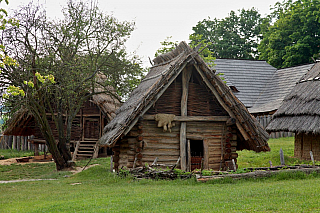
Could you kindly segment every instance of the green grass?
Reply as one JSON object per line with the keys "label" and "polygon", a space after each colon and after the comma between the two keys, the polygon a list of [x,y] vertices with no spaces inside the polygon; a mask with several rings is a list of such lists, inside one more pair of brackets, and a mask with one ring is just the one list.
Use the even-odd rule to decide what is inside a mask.
{"label": "green grass", "polygon": [[[245,180],[221,184],[198,183],[194,180],[156,181],[147,180],[137,181],[127,178],[122,179],[107,171],[108,167],[104,164],[87,170],[74,176],[53,181],[45,181],[4,184],[0,185],[0,206],[1,212],[251,212],[255,211],[262,212],[303,212],[320,211],[318,203],[318,195],[320,191],[320,178],[312,176],[306,176],[302,179],[276,178],[252,180]],[[82,183],[76,185],[73,183]]]}
{"label": "green grass", "polygon": [[[110,164],[110,158],[93,159],[90,164],[98,163],[102,165],[90,168],[78,174],[65,178],[63,174],[57,176],[58,180],[50,181],[25,182],[4,184],[0,184],[0,206],[1,212],[131,212],[255,212],[320,212],[319,200],[318,196],[320,192],[320,181],[319,174],[307,175],[303,173],[283,173],[269,178],[238,180],[227,179],[198,184],[195,179],[167,181],[142,180],[138,181],[130,178],[120,178],[114,174],[109,172]],[[274,165],[279,165],[279,148],[283,148],[286,158],[289,163],[301,162],[293,158],[293,138],[287,139],[276,139],[269,142],[272,151],[267,153],[258,153],[243,151],[239,153],[238,163],[243,167],[268,166],[270,159]],[[0,171],[1,179],[12,179],[37,176],[44,177],[53,176],[54,163],[40,165],[30,164],[33,166],[21,165],[12,165]],[[89,161],[81,161],[76,163],[83,166]],[[17,174],[11,177],[9,168]],[[22,176],[18,177],[19,170]],[[246,159],[250,163],[245,163]]]}
{"label": "green grass", "polygon": [[22,157],[33,156],[34,154],[34,152],[29,150],[30,151],[20,151],[9,149],[0,149],[0,156],[4,156],[5,159],[13,158],[18,157]]}
{"label": "green grass", "polygon": [[238,152],[239,156],[237,160],[237,163],[239,167],[239,169],[243,168],[254,167],[268,167],[270,166],[269,161],[272,161],[273,166],[281,165],[280,160],[280,148],[282,148],[286,165],[307,164],[311,164],[311,161],[305,161],[294,158],[294,138],[292,137],[286,137],[288,138],[271,139],[268,141],[269,147],[270,145],[271,151],[269,152],[263,152],[257,153],[253,151],[244,150]]}

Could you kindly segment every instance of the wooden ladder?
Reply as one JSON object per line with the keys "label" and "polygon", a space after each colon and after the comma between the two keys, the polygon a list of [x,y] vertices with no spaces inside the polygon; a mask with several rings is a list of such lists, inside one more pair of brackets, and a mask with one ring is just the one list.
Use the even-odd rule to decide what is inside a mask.
{"label": "wooden ladder", "polygon": [[97,158],[98,156],[98,149],[99,151],[98,144],[98,140],[85,140],[83,141],[78,141],[76,145],[72,160],[74,161],[78,159],[89,158]]}

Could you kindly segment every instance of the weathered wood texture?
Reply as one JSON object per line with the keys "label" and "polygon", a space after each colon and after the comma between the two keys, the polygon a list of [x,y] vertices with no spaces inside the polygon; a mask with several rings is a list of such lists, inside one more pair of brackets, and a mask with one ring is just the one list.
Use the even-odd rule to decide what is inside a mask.
{"label": "weathered wood texture", "polygon": [[[228,114],[219,103],[217,99],[215,98],[213,94],[208,91],[205,86],[194,82],[189,82],[189,89],[187,109],[187,116],[228,116]],[[160,113],[174,114],[179,117],[181,114],[180,110],[181,106],[182,88],[182,83],[178,80],[174,81],[154,105],[154,106],[150,108],[146,114],[152,115]]]}
{"label": "weathered wood texture", "polygon": [[[187,106],[188,104],[189,83],[192,72],[192,68],[191,70],[189,66],[187,69],[183,70],[182,75],[182,88],[181,107],[181,116],[187,116],[188,110]],[[186,139],[187,123],[184,121],[180,123],[180,145],[181,169],[184,171],[188,170],[187,169],[187,137]]]}
{"label": "weathered wood texture", "polygon": [[[174,164],[180,155],[179,133],[180,129],[180,122],[175,122],[175,126],[171,130],[171,132],[163,132],[163,128],[158,128],[156,121],[144,120],[139,124],[143,126],[143,132],[141,135],[143,139],[143,148],[141,148],[142,159],[141,160],[142,166],[146,163],[151,164],[157,156],[158,158],[158,164]],[[212,169],[219,170],[224,160],[221,156],[222,152],[221,149],[221,139],[223,136],[223,129],[225,129],[225,122],[187,122],[187,128],[186,137],[192,139],[203,140],[204,152],[205,157],[204,162],[204,169]],[[120,148],[119,159],[119,164],[118,164],[116,155],[114,161],[115,165],[124,166],[133,166],[134,158],[137,149],[130,146],[128,140],[131,138],[127,138],[119,143],[119,147],[114,147],[115,154],[117,154]],[[134,134],[132,130],[129,134],[138,136],[138,132]],[[233,142],[234,147],[237,142]],[[232,158],[236,158],[235,154]]]}
{"label": "weathered wood texture", "polygon": [[[181,152],[181,146],[186,149],[186,143],[180,144],[180,136],[184,139],[203,141],[204,165],[204,169],[212,169],[217,170],[229,168],[231,160],[237,158],[237,127],[231,123],[227,128],[226,123],[230,116],[211,92],[204,85],[199,83],[200,76],[193,71],[189,84],[185,86],[182,82],[184,78],[186,82],[189,76],[180,75],[168,88],[151,108],[147,112],[139,123],[125,136],[126,141],[131,137],[141,141],[142,147],[137,150],[137,147],[130,147],[125,140],[120,141],[118,161],[115,155],[114,165],[125,166],[132,168],[138,153],[140,153],[141,161],[142,165],[146,163],[151,164],[158,157],[158,164],[174,164],[182,153],[188,154],[185,149]],[[175,126],[169,131],[163,133],[163,128],[158,128],[157,124],[154,120],[154,115],[159,113],[172,114],[177,116],[174,121]],[[182,85],[184,85],[185,91],[182,90]],[[181,162],[184,163],[182,156]],[[140,125],[140,134],[138,131]]]}
{"label": "weathered wood texture", "polygon": [[142,121],[143,131],[142,135],[144,143],[144,147],[142,151],[143,156],[142,161],[143,165],[145,163],[151,164],[157,156],[158,158],[158,164],[174,164],[180,156],[179,134],[180,130],[180,122],[175,122],[175,126],[171,130],[171,132],[163,132],[163,129],[157,127],[157,122],[153,121],[148,121],[144,120]]}
{"label": "weathered wood texture", "polygon": [[150,114],[152,115],[160,113],[172,114],[177,115],[181,115],[181,110],[180,112],[181,104],[181,86],[182,88],[181,82],[174,81],[167,89],[152,107],[148,110],[146,114]]}
{"label": "weathered wood texture", "polygon": [[294,156],[300,159],[307,160],[311,160],[310,153],[311,150],[313,153],[314,160],[320,161],[320,139],[319,135],[298,133],[300,134],[296,134],[295,139]]}
{"label": "weathered wood texture", "polygon": [[[228,116],[175,116],[174,120],[172,121],[181,121],[179,122],[186,121],[219,121],[224,122],[229,120],[231,118]],[[144,115],[143,118],[145,120],[155,120],[155,115]]]}

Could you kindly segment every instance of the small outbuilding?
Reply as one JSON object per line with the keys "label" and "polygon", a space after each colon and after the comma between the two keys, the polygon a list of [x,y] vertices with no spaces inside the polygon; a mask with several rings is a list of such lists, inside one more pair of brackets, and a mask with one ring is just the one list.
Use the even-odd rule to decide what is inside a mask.
{"label": "small outbuilding", "polygon": [[278,110],[274,115],[272,120],[267,127],[267,131],[288,131],[296,133],[295,138],[294,156],[301,159],[310,160],[310,151],[312,151],[315,160],[320,160],[320,63],[318,62],[303,76],[290,93],[286,96]]}
{"label": "small outbuilding", "polygon": [[191,49],[185,42],[181,42],[173,51],[159,56],[153,60],[154,64],[147,75],[133,92],[130,97],[117,111],[117,115],[104,129],[104,133],[100,140],[100,145],[111,147],[114,153],[113,160],[115,169],[123,167],[130,168],[143,165],[146,163],[151,164],[156,158],[158,164],[167,165],[174,165],[180,157],[180,163],[179,167],[183,170],[192,170],[200,168],[218,170],[225,170],[232,167],[232,162],[237,162],[237,150],[248,149],[258,152],[271,150],[267,143],[268,135],[246,108],[233,94],[229,87],[207,65],[199,55],[197,49]]}
{"label": "small outbuilding", "polygon": [[[99,154],[103,156],[107,154],[107,148],[100,148],[97,143],[102,134],[103,127],[115,116],[116,109],[120,107],[120,101],[109,94],[101,93],[92,96],[89,100],[85,102],[76,116],[72,123],[71,132],[71,144],[70,144],[74,159],[92,157],[96,158]],[[25,108],[20,108],[8,122],[8,126],[3,133],[4,135],[25,136],[33,136],[29,141],[37,146],[34,147],[37,148],[39,144],[46,144],[46,140],[42,135],[40,129],[31,113]],[[47,113],[47,117],[53,134],[56,140],[58,140],[58,133],[53,119],[51,113]],[[96,88],[96,92],[100,92],[101,89]],[[35,151],[37,154],[37,149]]]}

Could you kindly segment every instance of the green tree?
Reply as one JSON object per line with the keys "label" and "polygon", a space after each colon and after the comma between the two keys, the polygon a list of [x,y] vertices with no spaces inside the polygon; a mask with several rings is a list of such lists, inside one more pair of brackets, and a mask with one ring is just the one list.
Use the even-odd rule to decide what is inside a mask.
{"label": "green tree", "polygon": [[[106,15],[99,10],[97,6],[92,3],[77,2],[70,0],[67,6],[63,11],[65,17],[61,20],[53,21],[48,20],[44,11],[40,8],[30,4],[15,12],[14,17],[20,21],[20,27],[9,27],[2,32],[3,41],[5,45],[7,54],[11,56],[17,61],[19,66],[9,65],[4,66],[0,75],[0,82],[8,95],[4,96],[6,106],[12,112],[22,107],[27,108],[33,115],[46,141],[50,152],[53,156],[58,170],[70,167],[71,156],[69,149],[72,122],[84,102],[91,96],[98,93],[95,88],[99,87],[99,91],[110,94],[113,98],[118,98],[111,86],[115,88],[120,94],[125,96],[143,74],[138,57],[129,57],[124,48],[124,44],[134,28],[134,23],[128,22],[121,22],[112,16]],[[52,117],[59,135],[57,144],[51,130],[49,121]],[[99,80],[98,75],[105,75],[104,81]],[[50,112],[50,118],[46,114]]]}
{"label": "green tree", "polygon": [[211,20],[210,17],[199,22],[196,26],[192,28],[193,32],[190,37],[191,40],[195,42],[200,42],[200,40],[197,40],[197,35],[201,35],[201,40],[205,40],[206,43],[211,43],[207,48],[214,53],[215,58],[223,58],[246,59],[257,59],[257,49],[258,43],[260,39],[260,26],[262,21],[261,16],[256,9],[253,8],[249,10],[239,10],[239,16],[233,11],[230,12],[229,16],[225,18],[220,20],[215,18],[216,19]]}
{"label": "green tree", "polygon": [[[199,44],[201,49],[199,51],[200,55],[204,60],[206,62],[210,65],[208,66],[213,66],[214,64],[215,57],[214,57],[212,52],[208,49],[208,46],[212,44],[209,42],[208,44],[203,38],[202,40],[202,35],[190,35],[189,40],[190,38],[190,42],[189,44],[191,48],[194,48],[198,46]],[[179,43],[178,41],[171,41],[172,36],[168,36],[163,42],[160,42],[161,46],[157,51],[156,50],[155,57],[156,57],[162,54],[164,54],[170,51],[174,50]]]}
{"label": "green tree", "polygon": [[[7,25],[18,26],[19,24],[19,23],[16,19],[12,18],[7,18],[8,15],[6,10],[2,8],[0,8],[0,30],[4,30],[5,29]],[[5,51],[5,48],[2,42],[0,44],[0,67],[2,67],[5,65],[16,65],[16,61],[7,55]],[[7,0],[4,1],[6,2],[4,3],[9,4],[9,1]],[[0,3],[4,2],[2,1],[4,0],[0,0]],[[1,69],[0,71],[1,73]]]}
{"label": "green tree", "polygon": [[[317,58],[319,57],[320,43],[320,0],[300,0],[296,1],[288,0],[281,3],[276,3],[273,9],[273,11],[269,18],[269,22],[264,23],[263,32],[263,38],[258,48],[260,55],[259,59],[265,60],[274,67],[281,68],[312,62],[312,57]],[[274,23],[270,22],[274,19]]]}

